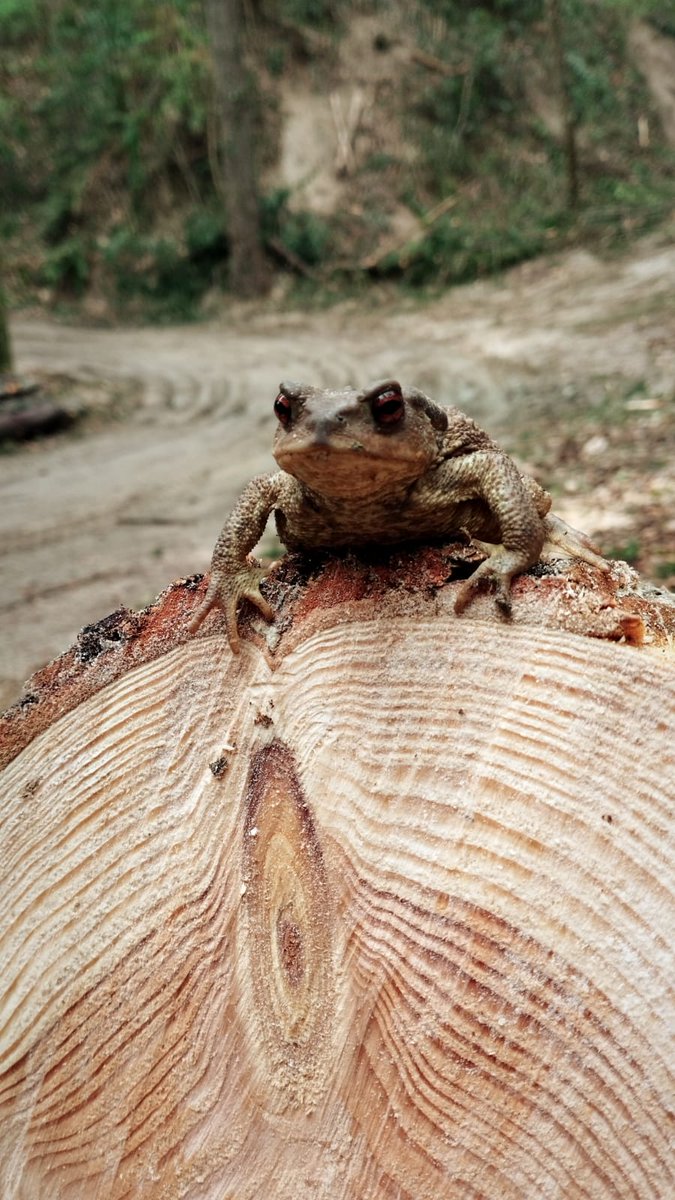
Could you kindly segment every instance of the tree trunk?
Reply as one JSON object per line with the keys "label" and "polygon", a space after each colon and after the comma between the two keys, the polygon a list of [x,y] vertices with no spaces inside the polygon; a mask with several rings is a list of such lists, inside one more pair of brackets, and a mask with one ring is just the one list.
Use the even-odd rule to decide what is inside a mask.
{"label": "tree trunk", "polygon": [[565,159],[567,202],[568,209],[575,210],[579,203],[579,181],[577,139],[577,124],[572,97],[570,92],[564,47],[563,19],[559,0],[549,0],[549,24],[561,111],[563,130],[563,147]]}
{"label": "tree trunk", "polygon": [[258,135],[258,97],[254,79],[246,64],[243,0],[205,0],[206,21],[212,50],[214,87],[220,125],[222,178],[215,181],[225,200],[230,250],[230,286],[241,298],[260,296],[269,289],[270,275],[262,244],[260,226],[256,144]]}
{"label": "tree trunk", "polygon": [[291,556],[269,587],[278,615],[274,632],[252,613],[242,617],[243,653],[233,658],[215,615],[195,640],[184,631],[203,590],[194,580],[177,584],[144,613],[120,612],[82,631],[76,647],[37,676],[0,726],[3,801],[0,849],[0,1194],[7,1200],[252,1200],[536,1200],[669,1200],[675,1189],[667,1116],[672,1100],[673,791],[675,787],[675,605],[643,593],[624,565],[605,578],[584,565],[517,581],[512,623],[498,617],[488,596],[460,619],[452,611],[456,584],[444,584],[463,552],[456,548],[393,555],[389,563],[331,559],[308,579],[307,562]]}
{"label": "tree trunk", "polygon": [[0,373],[12,370],[12,356],[7,313],[3,289],[0,284]]}

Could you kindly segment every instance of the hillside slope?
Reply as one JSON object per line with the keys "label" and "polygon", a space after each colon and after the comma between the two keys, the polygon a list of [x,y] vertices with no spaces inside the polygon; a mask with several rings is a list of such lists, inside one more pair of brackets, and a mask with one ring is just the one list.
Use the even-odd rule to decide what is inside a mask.
{"label": "hillside slope", "polygon": [[[566,109],[576,131],[580,201],[571,209],[564,149],[564,107],[545,0],[462,5],[456,0],[417,0],[412,4],[347,3],[338,20],[328,5],[287,0],[279,5],[256,4],[249,26],[249,58],[258,83],[261,230],[281,287],[334,296],[368,286],[375,276],[426,288],[468,280],[568,244],[621,244],[669,218],[675,174],[674,117],[675,27],[665,5],[641,5],[649,20],[636,21],[618,0],[561,3]],[[132,0],[113,0],[103,8],[66,0],[55,9],[38,0],[24,5],[8,0],[0,8],[0,39],[7,51],[0,59],[0,186],[6,281],[14,305],[37,302],[102,319],[148,316],[172,320],[212,312],[227,281],[228,233],[218,186],[217,116],[211,91],[209,53],[198,0],[175,0],[155,7]]]}

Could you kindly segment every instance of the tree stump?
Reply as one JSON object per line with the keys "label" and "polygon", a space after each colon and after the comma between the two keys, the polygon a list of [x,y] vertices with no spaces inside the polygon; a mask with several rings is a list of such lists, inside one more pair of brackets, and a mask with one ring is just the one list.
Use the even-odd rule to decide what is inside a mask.
{"label": "tree stump", "polygon": [[232,657],[216,614],[192,640],[184,632],[204,587],[197,579],[178,582],[144,613],[120,612],[82,631],[76,647],[36,676],[1,724],[2,776],[0,1043],[0,1194],[6,1200],[463,1200],[666,1200],[675,1194],[671,1133],[673,1090],[671,973],[674,921],[671,806],[675,779],[675,606],[618,564],[606,578],[581,563],[560,574],[541,567],[516,582],[513,620],[504,622],[487,596],[456,618],[452,574],[467,572],[471,553],[456,546],[371,558],[286,559],[270,586],[279,617],[273,630],[252,613],[242,615],[243,653]]}

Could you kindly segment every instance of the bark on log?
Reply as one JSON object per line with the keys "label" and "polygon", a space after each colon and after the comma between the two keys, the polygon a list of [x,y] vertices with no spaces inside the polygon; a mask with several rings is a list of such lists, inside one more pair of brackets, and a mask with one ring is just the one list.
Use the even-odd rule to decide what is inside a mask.
{"label": "bark on log", "polygon": [[63,430],[72,425],[75,420],[74,415],[61,406],[48,401],[43,401],[0,411],[0,441],[23,441]]}
{"label": "bark on log", "polygon": [[669,1120],[672,1115],[672,798],[675,781],[675,607],[618,565],[606,580],[583,564],[562,575],[540,571],[517,581],[512,623],[497,618],[487,597],[461,618],[453,616],[451,570],[468,553],[454,546],[366,563],[349,556],[313,564],[289,558],[272,585],[279,614],[275,632],[251,614],[240,657],[232,657],[215,615],[195,640],[184,633],[203,586],[197,579],[175,585],[144,613],[121,612],[83,631],[76,646],[39,675],[0,726],[2,809],[0,865],[0,1195],[6,1200],[248,1200],[539,1200],[668,1200],[675,1190]]}

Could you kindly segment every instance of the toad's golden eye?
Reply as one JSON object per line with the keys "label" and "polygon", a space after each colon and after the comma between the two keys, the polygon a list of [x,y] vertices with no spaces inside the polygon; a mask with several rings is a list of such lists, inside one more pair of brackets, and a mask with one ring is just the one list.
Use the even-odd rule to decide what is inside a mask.
{"label": "toad's golden eye", "polygon": [[376,424],[384,426],[390,426],[399,422],[404,414],[404,401],[401,393],[394,389],[386,389],[374,397],[371,403],[371,410]]}
{"label": "toad's golden eye", "polygon": [[284,394],[280,393],[277,397],[274,403],[274,412],[282,426],[286,427],[290,424],[292,412],[290,402]]}

